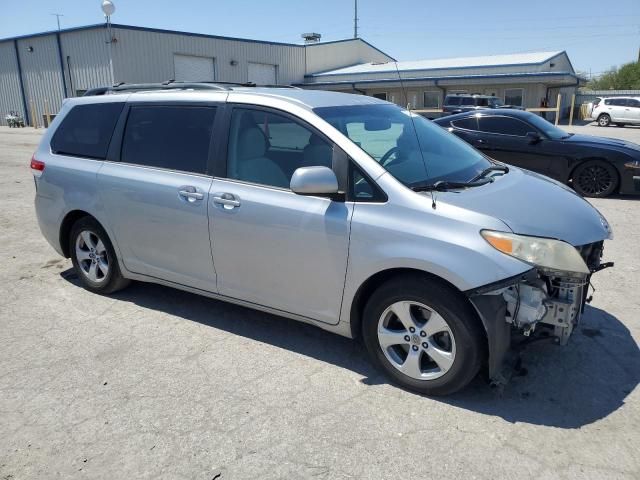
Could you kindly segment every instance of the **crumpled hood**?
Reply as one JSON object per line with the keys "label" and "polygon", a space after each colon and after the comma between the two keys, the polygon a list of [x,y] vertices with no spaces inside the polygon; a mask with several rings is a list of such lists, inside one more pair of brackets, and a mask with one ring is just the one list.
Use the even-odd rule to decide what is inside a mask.
{"label": "crumpled hood", "polygon": [[579,143],[585,145],[591,145],[599,147],[608,147],[618,149],[625,149],[640,152],[640,145],[635,143],[619,139],[576,134],[565,139],[566,142],[573,143]]}
{"label": "crumpled hood", "polygon": [[492,183],[482,186],[459,191],[437,193],[437,200],[500,219],[516,234],[554,238],[565,241],[575,246],[582,245],[606,239],[610,234],[610,227],[602,215],[590,204],[568,187],[546,177],[526,170],[510,167],[509,173],[499,177]]}

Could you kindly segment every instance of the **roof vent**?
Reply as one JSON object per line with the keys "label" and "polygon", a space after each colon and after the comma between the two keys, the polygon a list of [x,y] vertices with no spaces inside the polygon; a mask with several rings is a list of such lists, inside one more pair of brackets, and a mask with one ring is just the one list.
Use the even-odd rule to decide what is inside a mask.
{"label": "roof vent", "polygon": [[319,43],[321,39],[321,34],[317,33],[303,33],[301,36],[306,44],[312,44]]}

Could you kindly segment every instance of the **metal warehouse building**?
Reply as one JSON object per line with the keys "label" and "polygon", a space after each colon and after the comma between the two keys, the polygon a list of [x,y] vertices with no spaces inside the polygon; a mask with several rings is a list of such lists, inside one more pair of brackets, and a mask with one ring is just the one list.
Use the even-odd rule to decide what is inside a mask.
{"label": "metal warehouse building", "polygon": [[391,57],[361,39],[354,39],[303,45],[251,40],[113,24],[110,36],[104,24],[95,25],[0,40],[0,121],[4,122],[4,114],[13,110],[20,112],[28,122],[31,116],[32,104],[40,125],[47,105],[49,112],[56,113],[64,98],[81,95],[88,89],[110,84],[109,43],[111,36],[114,82],[141,83],[171,80],[253,82],[259,84],[287,84],[302,83],[306,75],[360,63],[393,61]]}
{"label": "metal warehouse building", "polygon": [[[305,75],[306,88],[313,88],[360,92],[388,100],[401,105],[411,104],[411,108],[440,109],[446,94],[464,93],[496,96],[504,100],[506,104],[535,108],[540,107],[542,99],[548,99],[549,106],[555,106],[558,93],[562,93],[562,108],[566,107],[581,80],[576,74],[566,53],[559,51],[445,59],[383,63],[371,62]],[[402,87],[407,91],[405,98]]]}
{"label": "metal warehouse building", "polygon": [[57,113],[64,98],[81,95],[88,89],[111,84],[109,46],[112,52],[114,81],[130,83],[162,82],[170,79],[190,81],[221,81],[245,83],[295,85],[307,88],[352,92],[376,96],[415,109],[441,109],[445,95],[453,93],[478,93],[499,96],[505,103],[537,108],[545,97],[553,107],[558,93],[562,93],[564,107],[580,82],[565,51],[399,62],[360,38],[303,45],[243,39],[113,24],[110,33],[104,24],[99,24],[0,40],[0,123],[8,111],[19,111],[30,124],[33,116],[42,124],[44,112]]}

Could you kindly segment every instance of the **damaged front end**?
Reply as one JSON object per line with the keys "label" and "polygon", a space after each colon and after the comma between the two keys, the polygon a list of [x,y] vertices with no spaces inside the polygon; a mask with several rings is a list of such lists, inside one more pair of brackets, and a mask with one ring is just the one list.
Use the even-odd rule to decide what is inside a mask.
{"label": "damaged front end", "polygon": [[582,265],[578,265],[578,259],[572,258],[571,263],[565,262],[565,266],[571,265],[571,270],[564,270],[545,265],[536,265],[524,274],[468,293],[472,303],[482,318],[487,334],[489,345],[489,376],[494,381],[502,382],[503,363],[511,346],[513,334],[531,338],[535,333],[554,340],[561,345],[566,345],[574,329],[578,324],[584,311],[584,305],[592,300],[588,295],[591,276],[598,271],[614,265],[611,263],[601,263],[603,252],[603,241],[577,247],[572,247],[579,255]]}

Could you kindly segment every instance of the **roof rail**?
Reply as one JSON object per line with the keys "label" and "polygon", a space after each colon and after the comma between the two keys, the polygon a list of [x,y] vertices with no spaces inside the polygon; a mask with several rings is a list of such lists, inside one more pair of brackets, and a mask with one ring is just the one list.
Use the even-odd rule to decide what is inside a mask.
{"label": "roof rail", "polygon": [[242,83],[230,82],[207,81],[197,82],[186,82],[170,80],[160,83],[152,83],[128,84],[123,82],[110,86],[93,88],[86,91],[83,96],[96,96],[124,92],[166,90],[231,90],[231,87],[253,87],[284,88],[299,89],[299,87],[288,85],[257,85],[251,82]]}
{"label": "roof rail", "polygon": [[230,90],[230,85],[242,86],[239,84],[233,84],[225,82],[177,82],[173,80],[169,80],[161,83],[149,83],[135,84],[119,83],[112,86],[92,88],[86,91],[83,96],[94,96],[114,93],[140,91],[167,90],[184,90],[188,89],[195,90]]}

